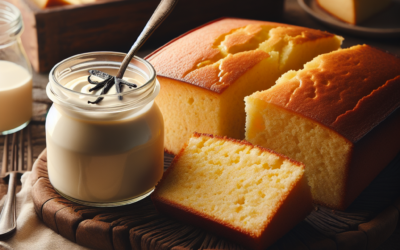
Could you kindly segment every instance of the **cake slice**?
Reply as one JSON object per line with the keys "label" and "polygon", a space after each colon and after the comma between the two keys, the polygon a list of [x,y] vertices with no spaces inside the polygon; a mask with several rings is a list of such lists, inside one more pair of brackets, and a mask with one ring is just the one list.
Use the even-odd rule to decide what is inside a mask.
{"label": "cake slice", "polygon": [[341,20],[348,23],[353,24],[359,24],[385,9],[389,6],[392,0],[334,0],[317,0],[318,5],[323,9],[332,15]]}
{"label": "cake slice", "polygon": [[247,142],[210,135],[194,133],[190,139],[187,146],[181,150],[158,184],[152,196],[152,200],[158,210],[186,223],[198,226],[253,249],[264,249],[282,236],[298,223],[305,218],[312,208],[311,194],[304,175],[304,165],[267,149],[255,146]]}
{"label": "cake slice", "polygon": [[240,139],[244,139],[245,115],[243,98],[258,90],[265,90],[272,86],[281,74],[290,69],[299,69],[308,61],[320,54],[338,49],[342,41],[341,37],[322,31],[276,23],[241,19],[224,18],[207,24],[174,40],[147,57],[148,61],[153,65],[157,73],[157,77],[161,85],[161,89],[156,101],[163,114],[165,127],[165,149],[171,153],[177,154],[194,131]]}
{"label": "cake slice", "polygon": [[375,177],[400,151],[400,59],[384,52],[366,45],[358,45],[348,49],[344,49],[318,56],[298,71],[290,71],[283,75],[271,89],[255,93],[245,98],[247,118],[246,125],[246,141],[268,148],[304,163],[306,167],[306,173],[314,201],[332,208],[345,210]]}

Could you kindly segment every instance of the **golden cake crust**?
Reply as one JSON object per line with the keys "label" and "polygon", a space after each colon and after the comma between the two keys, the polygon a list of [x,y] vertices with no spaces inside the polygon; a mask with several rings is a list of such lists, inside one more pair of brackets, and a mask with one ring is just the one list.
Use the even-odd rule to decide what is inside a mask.
{"label": "golden cake crust", "polygon": [[228,55],[226,59],[222,61],[220,65],[210,65],[191,72],[185,76],[184,80],[200,87],[208,89],[217,93],[221,93],[233,83],[241,76],[257,64],[263,60],[269,57],[269,54],[260,50],[254,50],[246,53],[240,54]]}
{"label": "golden cake crust", "polygon": [[[341,50],[318,56],[319,65],[315,68],[301,70],[294,78],[288,80],[289,84],[280,84],[280,79],[274,87],[264,92],[259,92],[255,96],[265,101],[284,108],[314,120],[336,131],[353,143],[358,141],[393,112],[400,106],[400,99],[395,97],[400,96],[400,59],[367,45],[359,45],[345,50]],[[393,97],[387,100],[388,93]]]}
{"label": "golden cake crust", "polygon": [[[256,49],[263,40],[259,41],[262,31],[262,27],[277,28],[270,32],[271,38],[267,43],[279,45],[284,39],[286,43],[298,44],[336,36],[327,32],[283,24],[270,22],[239,19],[228,18],[224,18],[209,23],[185,34],[172,41],[150,55],[146,58],[155,68],[158,75],[197,85],[217,93],[221,93],[232,84],[249,69],[264,59],[269,57],[268,53]],[[232,32],[245,27],[245,31],[234,34]],[[222,61],[221,65],[215,64],[221,59],[229,59]]]}

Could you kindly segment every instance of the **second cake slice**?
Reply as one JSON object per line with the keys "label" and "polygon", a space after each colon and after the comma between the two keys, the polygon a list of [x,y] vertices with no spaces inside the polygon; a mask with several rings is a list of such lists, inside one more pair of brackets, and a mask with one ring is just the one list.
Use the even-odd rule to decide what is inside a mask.
{"label": "second cake slice", "polygon": [[188,144],[175,158],[172,164],[158,185],[152,197],[157,209],[178,219],[201,227],[253,249],[263,249],[281,237],[303,219],[312,210],[311,193],[304,176],[304,168],[302,164],[263,148],[255,146],[247,142],[195,133],[190,140]]}

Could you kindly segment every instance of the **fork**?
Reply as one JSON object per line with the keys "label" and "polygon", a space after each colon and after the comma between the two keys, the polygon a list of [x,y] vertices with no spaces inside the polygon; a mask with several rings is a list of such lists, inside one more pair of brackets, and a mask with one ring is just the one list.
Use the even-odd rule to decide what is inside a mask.
{"label": "fork", "polygon": [[[24,129],[16,133],[12,134],[11,153],[11,158],[10,163],[11,167],[11,171],[7,173],[8,167],[9,144],[8,140],[11,135],[6,135],[5,137],[3,151],[3,158],[2,163],[1,176],[6,180],[8,176],[8,187],[7,196],[0,215],[0,236],[6,237],[11,235],[15,231],[16,227],[16,207],[15,198],[17,179],[23,173],[24,159]],[[28,126],[27,131],[28,146],[27,159],[27,170],[30,171],[32,167],[32,157],[31,136],[30,129]],[[18,136],[18,142],[16,141]]]}

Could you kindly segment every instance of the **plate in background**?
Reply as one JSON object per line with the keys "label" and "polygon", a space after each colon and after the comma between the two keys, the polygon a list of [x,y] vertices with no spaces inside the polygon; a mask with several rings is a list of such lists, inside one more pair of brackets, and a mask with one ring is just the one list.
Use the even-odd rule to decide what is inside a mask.
{"label": "plate in background", "polygon": [[324,24],[341,31],[357,36],[369,37],[376,38],[383,38],[400,37],[400,0],[394,0],[388,8],[381,12],[364,22],[358,25],[352,25],[341,21],[332,16],[319,7],[316,0],[298,0],[299,5],[309,14],[316,19]]}

